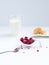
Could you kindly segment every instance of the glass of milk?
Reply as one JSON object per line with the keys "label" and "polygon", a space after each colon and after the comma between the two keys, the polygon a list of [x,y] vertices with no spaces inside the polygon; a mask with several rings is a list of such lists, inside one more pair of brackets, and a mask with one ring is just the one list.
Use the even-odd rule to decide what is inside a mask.
{"label": "glass of milk", "polygon": [[22,17],[13,17],[9,20],[10,26],[11,34],[15,36],[16,36],[20,35],[21,31],[21,29]]}

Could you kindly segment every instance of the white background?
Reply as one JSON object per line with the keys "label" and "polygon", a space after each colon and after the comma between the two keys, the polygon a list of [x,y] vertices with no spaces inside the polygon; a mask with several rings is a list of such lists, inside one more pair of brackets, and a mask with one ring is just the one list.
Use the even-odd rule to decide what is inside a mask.
{"label": "white background", "polygon": [[9,18],[13,16],[22,16],[23,20],[22,24],[25,26],[26,25],[30,26],[30,25],[34,26],[36,26],[34,25],[39,26],[37,25],[42,26],[40,25],[45,26],[49,26],[49,0],[0,0],[0,25],[8,25]]}

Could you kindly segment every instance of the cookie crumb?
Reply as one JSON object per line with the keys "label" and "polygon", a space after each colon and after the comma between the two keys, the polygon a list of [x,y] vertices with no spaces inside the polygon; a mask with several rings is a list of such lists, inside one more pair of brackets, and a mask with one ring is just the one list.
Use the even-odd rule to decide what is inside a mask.
{"label": "cookie crumb", "polygon": [[48,46],[45,47],[48,48]]}
{"label": "cookie crumb", "polygon": [[24,51],[23,53],[25,53]]}

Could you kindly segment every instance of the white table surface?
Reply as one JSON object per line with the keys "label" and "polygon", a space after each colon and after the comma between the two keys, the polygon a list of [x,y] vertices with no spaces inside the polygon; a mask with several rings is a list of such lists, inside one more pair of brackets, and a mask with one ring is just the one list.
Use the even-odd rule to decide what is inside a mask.
{"label": "white table surface", "polygon": [[[28,50],[28,49],[22,49],[19,52],[16,53],[13,53],[11,52],[11,53],[4,53],[4,54],[0,54],[0,65],[49,65],[49,38],[38,38],[37,40],[39,40],[41,43],[42,44],[42,48],[39,48],[39,52],[37,52],[37,49],[34,48],[34,49],[33,48]],[[29,27],[29,28],[27,27],[22,29],[22,33],[19,38],[13,36],[10,36],[10,34],[9,34],[9,29],[6,26],[5,28],[4,27],[3,28],[0,28],[0,30],[2,33],[0,33],[0,52],[2,52],[2,51],[12,50],[21,45],[19,39],[21,36],[31,36],[31,34],[30,33],[32,32],[32,28]],[[47,49],[46,47],[48,47]],[[4,28],[4,29],[3,28]],[[4,33],[3,33],[4,32]]]}

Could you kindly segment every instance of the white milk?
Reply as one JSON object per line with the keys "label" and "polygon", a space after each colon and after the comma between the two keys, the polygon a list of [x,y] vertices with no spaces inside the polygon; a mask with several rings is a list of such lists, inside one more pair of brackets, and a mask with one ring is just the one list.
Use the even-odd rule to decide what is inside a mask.
{"label": "white milk", "polygon": [[11,18],[9,22],[10,22],[10,24],[11,34],[15,36],[19,35],[21,31],[21,21],[22,21],[20,17],[15,17]]}

